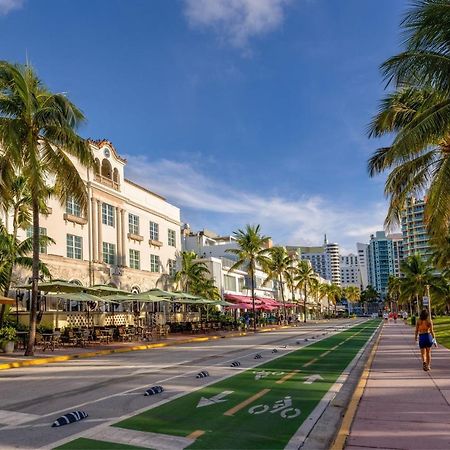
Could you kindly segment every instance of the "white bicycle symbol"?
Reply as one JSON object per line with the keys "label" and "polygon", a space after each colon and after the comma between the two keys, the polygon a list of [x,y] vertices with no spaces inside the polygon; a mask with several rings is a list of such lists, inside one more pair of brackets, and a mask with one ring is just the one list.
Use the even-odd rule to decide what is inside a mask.
{"label": "white bicycle symbol", "polygon": [[273,414],[278,412],[282,418],[289,419],[295,418],[301,414],[301,410],[297,408],[292,408],[292,400],[290,396],[286,396],[283,400],[279,400],[275,402],[270,411],[268,410],[271,408],[267,405],[256,405],[252,407],[248,410],[249,413],[257,415],[265,413],[269,411],[269,412]]}

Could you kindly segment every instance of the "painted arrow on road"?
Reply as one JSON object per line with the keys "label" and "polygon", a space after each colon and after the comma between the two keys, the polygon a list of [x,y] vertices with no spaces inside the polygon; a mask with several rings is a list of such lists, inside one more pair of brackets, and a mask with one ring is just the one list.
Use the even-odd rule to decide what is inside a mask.
{"label": "painted arrow on road", "polygon": [[323,380],[323,378],[322,376],[318,374],[313,374],[315,375],[311,375],[306,377],[305,376],[306,380],[304,383],[305,384],[311,384],[315,382],[317,380]]}
{"label": "painted arrow on road", "polygon": [[223,391],[223,392],[216,395],[208,399],[202,396],[197,406],[197,408],[201,407],[208,406],[226,401],[227,399],[222,398],[228,395],[233,393],[235,391]]}

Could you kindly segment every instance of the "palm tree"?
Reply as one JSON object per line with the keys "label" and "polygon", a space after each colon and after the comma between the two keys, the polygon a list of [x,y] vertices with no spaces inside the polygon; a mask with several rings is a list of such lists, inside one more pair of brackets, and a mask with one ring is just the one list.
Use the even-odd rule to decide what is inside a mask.
{"label": "palm tree", "polygon": [[63,205],[70,195],[85,211],[87,206],[87,190],[71,157],[79,161],[82,165],[93,166],[93,157],[89,144],[76,133],[76,129],[84,120],[83,114],[65,95],[52,93],[43,84],[30,65],[14,65],[7,62],[0,62],[0,168],[1,180],[0,192],[4,198],[13,173],[19,172],[24,178],[31,196],[33,228],[33,257],[29,339],[25,355],[33,355],[36,328],[39,270],[39,223],[40,205],[48,194],[48,180],[52,178],[54,192]]}
{"label": "palm tree", "polygon": [[332,302],[334,306],[334,313],[336,317],[337,315],[337,303],[341,300],[342,294],[342,288],[339,286],[335,284],[330,284],[332,285],[328,285],[328,297]]}
{"label": "palm tree", "polygon": [[374,303],[379,301],[380,297],[380,295],[372,285],[368,285],[361,293],[361,300],[363,304],[363,306],[366,312],[367,312],[367,303]]}
{"label": "palm tree", "polygon": [[445,238],[437,241],[431,239],[431,245],[433,250],[432,261],[438,269],[445,270],[450,268],[450,231]]}
{"label": "palm tree", "polygon": [[198,255],[193,251],[183,251],[180,253],[181,261],[181,268],[175,273],[174,280],[178,290],[190,293],[195,293],[191,290],[195,290],[200,283],[207,278],[210,273],[205,263],[198,260]]}
{"label": "palm tree", "polygon": [[358,287],[354,286],[349,286],[342,289],[343,296],[351,303],[355,303],[359,301],[361,296],[360,290]]}
{"label": "palm tree", "polygon": [[[0,288],[4,296],[8,296],[11,280],[12,271],[15,266],[19,266],[28,269],[32,268],[33,260],[29,255],[32,251],[33,245],[32,238],[28,238],[20,242],[14,234],[8,233],[5,226],[0,221]],[[47,245],[55,241],[46,236],[40,236],[40,245]],[[47,277],[51,275],[44,263],[40,263],[40,272]],[[5,309],[3,304],[0,313],[0,326],[2,325],[5,313]]]}
{"label": "palm tree", "polygon": [[402,292],[401,285],[401,279],[391,275],[388,280],[387,291],[387,295],[391,302],[393,301],[396,305],[397,313],[398,311],[398,306],[399,300]]}
{"label": "palm tree", "polygon": [[261,235],[260,225],[246,225],[244,230],[240,229],[234,232],[238,248],[225,250],[237,256],[237,262],[228,271],[232,271],[242,266],[246,267],[251,283],[253,322],[254,330],[256,333],[255,288],[255,272],[258,266],[263,267],[267,266],[269,249],[270,237]]}
{"label": "palm tree", "polygon": [[278,292],[281,293],[281,298],[283,306],[284,319],[285,323],[287,319],[286,306],[284,292],[284,281],[289,279],[292,263],[292,259],[288,254],[285,247],[271,247],[268,253],[269,257],[265,266],[264,269],[268,275],[265,281],[266,282],[271,279],[276,279],[278,283]]}
{"label": "palm tree", "polygon": [[404,276],[401,280],[401,296],[404,298],[409,299],[410,305],[413,298],[416,302],[416,312],[419,313],[420,303],[420,299],[427,294],[428,286],[431,292],[438,297],[442,291],[442,278],[434,273],[434,269],[417,254],[415,254],[402,261],[400,267]]}
{"label": "palm tree", "polygon": [[397,90],[384,99],[379,112],[370,126],[370,135],[376,137],[394,132],[395,136],[391,146],[379,149],[369,161],[369,171],[371,176],[387,170],[391,170],[385,185],[385,193],[390,199],[390,206],[386,221],[388,227],[398,222],[407,197],[425,193],[427,198],[425,215],[430,235],[437,239],[447,237],[450,218],[450,68],[448,31],[450,27],[449,0],[420,0],[409,12],[402,23],[406,36],[405,51],[389,59],[382,65],[382,69],[389,83],[393,83]]}
{"label": "palm tree", "polygon": [[307,320],[307,298],[308,292],[312,290],[313,285],[317,280],[317,275],[314,271],[309,261],[305,260],[301,260],[298,264],[296,275],[295,279],[297,284],[296,288],[300,290],[303,294],[304,320],[305,324]]}

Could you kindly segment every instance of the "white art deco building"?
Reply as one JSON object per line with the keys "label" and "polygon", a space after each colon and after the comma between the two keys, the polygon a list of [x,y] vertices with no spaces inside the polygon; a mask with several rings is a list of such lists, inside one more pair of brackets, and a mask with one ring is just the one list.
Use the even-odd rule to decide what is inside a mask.
{"label": "white art deco building", "polygon": [[[120,157],[110,141],[90,141],[96,164],[95,169],[84,169],[75,159],[73,161],[86,185],[89,199],[88,209],[85,214],[71,198],[62,207],[57,199],[51,198],[47,204],[50,208],[47,216],[41,215],[40,220],[41,232],[54,239],[55,244],[42,249],[42,259],[48,266],[53,277],[69,280],[86,286],[97,284],[112,284],[125,290],[144,291],[156,286],[165,287],[169,275],[174,272],[177,253],[181,248],[180,233],[180,210],[168,202],[161,196],[125,178],[126,160]],[[15,274],[16,282],[24,282],[30,274],[19,272]],[[24,231],[19,238],[26,236],[31,230]],[[7,221],[11,224],[11,218]]]}

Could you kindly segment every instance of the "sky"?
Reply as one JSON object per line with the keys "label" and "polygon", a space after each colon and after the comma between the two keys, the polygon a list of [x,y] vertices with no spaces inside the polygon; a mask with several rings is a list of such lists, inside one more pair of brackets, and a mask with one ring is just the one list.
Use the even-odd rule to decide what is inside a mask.
{"label": "sky", "polygon": [[404,0],[0,0],[0,59],[21,63],[29,61],[50,90],[66,93],[84,112],[88,121],[79,129],[81,136],[111,141],[121,156],[127,158],[126,177],[164,196],[181,209],[181,219],[195,230],[206,228],[227,235],[248,224],[260,224],[262,232],[281,245],[321,245],[324,234],[342,246],[342,253],[355,252],[355,242],[368,242],[372,232],[382,229],[386,208],[382,177],[368,178],[366,165],[371,153],[388,142],[367,139],[367,126],[375,113],[386,87],[378,68],[382,62],[402,48],[399,24],[410,3]]}

